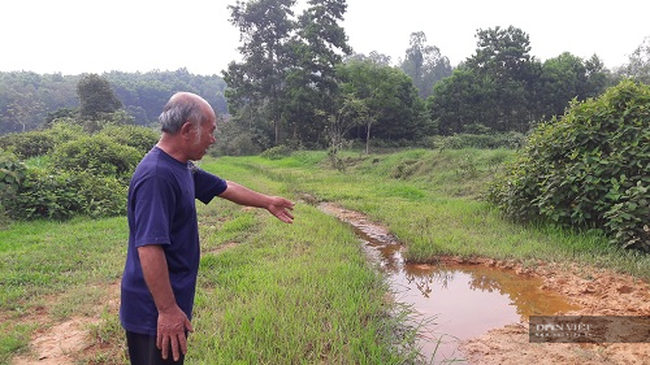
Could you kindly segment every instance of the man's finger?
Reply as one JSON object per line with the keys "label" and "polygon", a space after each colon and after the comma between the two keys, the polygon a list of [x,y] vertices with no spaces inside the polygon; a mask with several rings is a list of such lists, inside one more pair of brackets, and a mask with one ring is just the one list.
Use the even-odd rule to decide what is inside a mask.
{"label": "man's finger", "polygon": [[[178,337],[176,336],[171,336],[171,345],[172,353],[174,361],[178,361],[180,357],[179,352],[179,344]],[[164,360],[165,359],[167,358],[163,356]]]}
{"label": "man's finger", "polygon": [[161,347],[162,357],[165,361],[168,357],[169,353],[169,337],[167,336],[163,336],[161,343]]}
{"label": "man's finger", "polygon": [[180,334],[178,337],[178,340],[180,345],[180,349],[183,355],[187,354],[187,339],[185,335],[184,334]]}
{"label": "man's finger", "polygon": [[186,319],[185,322],[185,329],[189,332],[194,332],[191,322],[190,323],[189,319]]}

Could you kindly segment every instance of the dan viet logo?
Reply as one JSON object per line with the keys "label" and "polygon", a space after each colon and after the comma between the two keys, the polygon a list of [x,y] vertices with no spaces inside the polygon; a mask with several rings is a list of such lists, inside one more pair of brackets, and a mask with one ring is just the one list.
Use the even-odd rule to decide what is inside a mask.
{"label": "dan viet logo", "polygon": [[650,343],[650,316],[529,316],[529,342],[560,343]]}
{"label": "dan viet logo", "polygon": [[591,325],[583,323],[547,323],[545,324],[536,324],[533,334],[538,337],[574,337],[587,336],[589,333]]}

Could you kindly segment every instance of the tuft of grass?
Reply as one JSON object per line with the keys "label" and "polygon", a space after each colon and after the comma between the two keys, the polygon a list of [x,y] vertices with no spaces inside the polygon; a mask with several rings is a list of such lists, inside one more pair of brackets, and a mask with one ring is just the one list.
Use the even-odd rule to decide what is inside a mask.
{"label": "tuft of grass", "polygon": [[4,317],[0,325],[0,364],[11,364],[11,358],[16,355],[25,353],[27,351],[31,333],[34,329],[33,325],[14,323],[11,319],[5,320]]}

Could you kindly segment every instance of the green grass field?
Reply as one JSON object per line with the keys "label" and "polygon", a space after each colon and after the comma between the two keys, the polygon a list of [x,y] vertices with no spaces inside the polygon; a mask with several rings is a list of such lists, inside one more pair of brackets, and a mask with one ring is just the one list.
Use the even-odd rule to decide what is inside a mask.
{"label": "green grass field", "polygon": [[[414,329],[402,325],[409,312],[388,300],[386,284],[367,262],[351,228],[313,207],[313,201],[330,201],[367,214],[371,219],[384,224],[408,247],[407,259],[421,262],[432,261],[439,255],[476,256],[515,260],[527,265],[539,260],[595,266],[631,274],[645,280],[650,279],[650,257],[610,246],[597,232],[577,232],[546,225],[524,226],[508,222],[480,199],[489,180],[515,152],[506,150],[465,150],[416,150],[370,155],[348,152],[341,156],[345,169],[331,169],[325,152],[300,152],[277,161],[254,157],[207,159],[199,163],[202,168],[262,192],[281,195],[296,201],[294,225],[285,225],[264,211],[247,209],[219,199],[206,206],[199,205],[199,220],[203,251],[193,325],[196,331],[190,338],[190,350],[185,364],[393,364],[418,363],[413,343]],[[126,364],[123,336],[116,313],[109,301],[119,299],[108,288],[119,282],[126,250],[127,230],[125,217],[96,220],[80,218],[65,222],[19,222],[6,225],[0,231],[0,364],[10,363],[12,356],[30,354],[29,342],[32,335],[66,319],[84,315],[98,320],[91,328],[90,349],[77,356],[80,364]]]}

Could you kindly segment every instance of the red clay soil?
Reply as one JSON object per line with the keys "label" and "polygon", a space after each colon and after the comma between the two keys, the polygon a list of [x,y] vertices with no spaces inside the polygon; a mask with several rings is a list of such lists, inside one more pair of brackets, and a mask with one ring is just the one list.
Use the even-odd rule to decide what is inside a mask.
{"label": "red clay soil", "polygon": [[[562,343],[529,343],[528,323],[521,323],[491,330],[482,336],[465,341],[460,348],[469,364],[518,364],[627,364],[650,364],[650,343],[616,343],[594,344]],[[537,276],[545,280],[542,289],[562,294],[572,304],[578,305],[581,309],[561,314],[595,316],[607,315],[628,316],[650,316],[650,286],[647,282],[625,275],[605,270],[574,266],[567,268],[549,264],[541,264],[533,269],[524,269],[518,264],[485,259],[465,260],[446,258],[451,261],[461,263],[472,263],[513,269],[522,274]]]}

